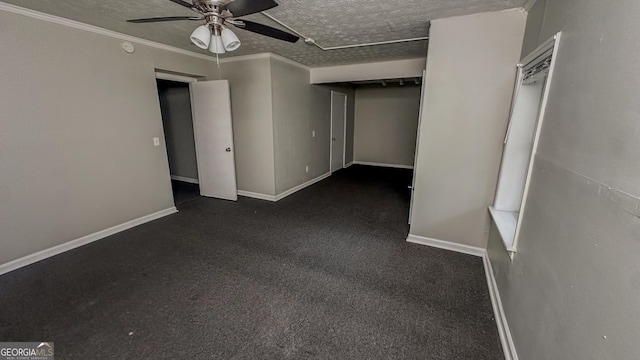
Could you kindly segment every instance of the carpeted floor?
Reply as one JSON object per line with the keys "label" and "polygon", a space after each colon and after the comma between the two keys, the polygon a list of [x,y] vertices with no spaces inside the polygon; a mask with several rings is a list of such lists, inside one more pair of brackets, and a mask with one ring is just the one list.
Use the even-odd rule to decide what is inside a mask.
{"label": "carpeted floor", "polygon": [[174,202],[177,208],[181,209],[183,204],[201,198],[199,189],[199,185],[195,184],[188,183],[180,181],[172,180],[172,189],[174,198]]}
{"label": "carpeted floor", "polygon": [[56,359],[467,359],[503,359],[489,297],[481,259],[452,252],[406,243],[410,171],[354,166],[277,203],[241,198],[237,203],[203,198],[182,203],[179,213],[0,276],[0,341],[55,341]]}

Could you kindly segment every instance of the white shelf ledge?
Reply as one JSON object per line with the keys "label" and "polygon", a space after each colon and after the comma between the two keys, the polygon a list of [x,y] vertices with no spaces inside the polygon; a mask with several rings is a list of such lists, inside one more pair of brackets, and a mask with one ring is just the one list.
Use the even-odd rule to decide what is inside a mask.
{"label": "white shelf ledge", "polygon": [[498,210],[492,207],[489,207],[489,211],[495,224],[500,234],[500,236],[505,246],[506,250],[512,253],[516,253],[516,249],[514,245],[516,229],[517,225],[518,217],[518,212],[512,211],[506,211]]}

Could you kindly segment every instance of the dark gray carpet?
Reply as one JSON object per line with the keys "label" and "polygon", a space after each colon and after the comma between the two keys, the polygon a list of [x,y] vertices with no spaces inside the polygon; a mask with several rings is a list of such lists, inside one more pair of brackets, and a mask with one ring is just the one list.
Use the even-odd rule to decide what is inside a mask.
{"label": "dark gray carpet", "polygon": [[199,189],[199,185],[195,184],[188,183],[180,181],[172,180],[172,189],[174,198],[174,202],[177,208],[181,209],[183,204],[201,198]]}
{"label": "dark gray carpet", "polygon": [[0,281],[0,341],[54,341],[57,359],[490,359],[503,359],[480,258],[406,243],[410,171],[352,167],[275,204],[243,197],[236,203],[203,198],[183,203],[181,212],[1,276]]}

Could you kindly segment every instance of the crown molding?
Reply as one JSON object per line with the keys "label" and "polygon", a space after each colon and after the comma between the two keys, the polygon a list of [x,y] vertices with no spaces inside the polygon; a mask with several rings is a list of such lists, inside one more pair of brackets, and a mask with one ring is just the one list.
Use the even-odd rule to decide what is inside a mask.
{"label": "crown molding", "polygon": [[215,57],[171,46],[125,34],[109,30],[84,23],[48,14],[33,10],[13,5],[0,2],[0,10],[52,23],[69,27],[76,29],[131,42],[146,46],[176,53],[214,62],[216,61]]}
{"label": "crown molding", "polygon": [[256,60],[263,59],[268,59],[277,60],[309,71],[311,68],[307,66],[287,58],[277,54],[268,52],[270,53],[263,53],[246,55],[230,57],[222,58],[220,59],[220,63],[230,63],[235,62]]}
{"label": "crown molding", "polygon": [[[4,11],[72,28],[121,40],[133,42],[142,45],[154,48],[213,62],[217,62],[215,57],[148,40],[117,32],[80,22],[52,15],[6,3],[0,2],[0,11]],[[249,55],[232,57],[228,57],[220,59],[221,63],[252,60],[269,58],[278,60],[309,70],[310,68],[304,65],[276,54],[270,53],[261,53]]]}
{"label": "crown molding", "polygon": [[527,0],[522,7],[526,10],[525,11],[529,12],[533,7],[537,1],[538,0]]}
{"label": "crown molding", "polygon": [[260,53],[256,54],[253,54],[237,56],[228,57],[220,58],[219,62],[222,63],[238,62],[243,61],[249,61],[253,60],[266,59],[270,58],[271,53]]}
{"label": "crown molding", "polygon": [[299,63],[295,61],[279,55],[278,54],[270,53],[272,59],[280,61],[299,68],[309,71],[311,70],[311,67],[309,67],[303,64]]}

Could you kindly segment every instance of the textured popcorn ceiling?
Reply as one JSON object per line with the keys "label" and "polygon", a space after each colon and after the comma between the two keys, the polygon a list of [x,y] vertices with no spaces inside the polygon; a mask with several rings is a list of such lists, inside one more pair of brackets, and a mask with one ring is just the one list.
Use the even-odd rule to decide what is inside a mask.
{"label": "textured popcorn ceiling", "polygon": [[[428,21],[439,18],[520,7],[526,0],[407,0],[399,1],[377,0],[278,0],[280,6],[267,12],[325,47],[329,47],[428,36]],[[189,35],[199,23],[190,21],[143,24],[125,23],[127,19],[146,17],[187,15],[193,14],[190,10],[165,0],[1,0],[5,2],[119,32],[177,47],[208,54],[189,43]],[[239,30],[234,30],[244,44],[240,49],[223,57],[272,52],[309,66],[321,66],[408,58],[426,56],[427,41],[357,48],[353,49],[324,51],[300,41],[295,45]],[[255,14],[246,18],[276,27],[280,27],[262,14]]]}

